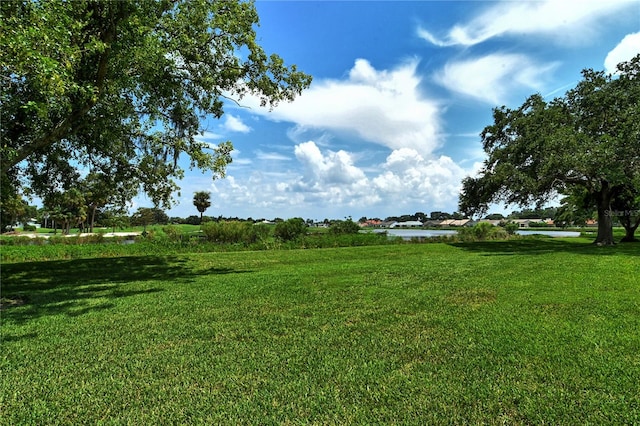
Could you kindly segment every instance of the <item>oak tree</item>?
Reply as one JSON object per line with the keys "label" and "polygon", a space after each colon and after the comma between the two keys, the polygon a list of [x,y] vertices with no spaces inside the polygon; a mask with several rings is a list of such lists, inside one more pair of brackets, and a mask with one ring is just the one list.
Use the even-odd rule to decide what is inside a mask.
{"label": "oak tree", "polygon": [[262,104],[271,106],[291,100],[310,84],[312,78],[274,54],[268,55],[258,43],[256,31],[259,20],[253,1],[239,0],[123,0],[119,1],[85,0],[67,1],[5,0],[0,3],[0,99],[2,110],[0,138],[0,171],[10,183],[27,182],[36,195],[44,196],[51,187],[69,189],[77,180],[79,170],[110,174],[115,171],[143,189],[157,205],[168,205],[183,171],[178,162],[180,157],[188,158],[190,166],[211,171],[214,177],[222,177],[231,158],[232,143],[224,142],[212,146],[198,139],[203,117],[222,117],[227,101],[237,102],[249,94],[259,97]]}
{"label": "oak tree", "polygon": [[539,206],[558,194],[571,194],[582,190],[597,213],[598,232],[595,242],[602,245],[614,244],[611,211],[613,202],[620,199],[628,188],[636,186],[640,175],[640,54],[630,61],[618,65],[618,73],[611,75],[600,71],[584,70],[582,80],[562,97],[548,102],[539,95],[530,96],[520,108],[510,109],[504,106],[493,110],[494,123],[486,127],[481,134],[484,149],[488,156],[478,177],[464,179],[459,202],[460,209],[467,214],[484,213],[491,203],[503,201],[523,206],[535,204]]}

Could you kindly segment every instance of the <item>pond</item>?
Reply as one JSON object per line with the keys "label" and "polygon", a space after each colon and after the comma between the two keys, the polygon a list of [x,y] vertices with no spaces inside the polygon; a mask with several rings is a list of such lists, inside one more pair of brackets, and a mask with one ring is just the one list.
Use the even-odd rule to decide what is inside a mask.
{"label": "pond", "polygon": [[573,231],[564,231],[542,230],[517,230],[516,233],[520,235],[543,235],[553,237],[579,237],[581,232]]}
{"label": "pond", "polygon": [[[457,230],[435,230],[413,229],[381,229],[379,230],[375,230],[376,233],[382,233],[386,232],[389,236],[397,236],[407,240],[414,238],[430,238],[435,237],[448,236],[457,234]],[[581,233],[573,231],[538,230],[517,230],[516,233],[520,235],[543,235],[553,237],[579,237]]]}

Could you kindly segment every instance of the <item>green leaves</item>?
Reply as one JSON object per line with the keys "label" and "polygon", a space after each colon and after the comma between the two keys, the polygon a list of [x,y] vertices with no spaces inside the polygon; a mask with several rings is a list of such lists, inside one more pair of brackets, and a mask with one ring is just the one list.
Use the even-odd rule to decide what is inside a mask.
{"label": "green leaves", "polygon": [[204,191],[199,191],[194,193],[193,202],[194,205],[201,214],[201,219],[203,214],[211,205],[211,196],[210,192]]}
{"label": "green leaves", "polygon": [[[201,131],[200,120],[206,116],[222,117],[227,97],[238,101],[248,94],[257,95],[265,106],[291,100],[309,86],[311,77],[286,64],[278,55],[265,53],[257,41],[254,28],[259,22],[253,2],[234,0],[221,2],[212,0],[158,2],[149,0],[112,2],[102,1],[74,1],[21,2],[9,0],[0,4],[2,15],[0,30],[0,70],[3,79],[1,97],[7,125],[1,128],[2,172],[23,172],[33,185],[39,173],[53,165],[72,161],[75,166],[89,169],[136,170],[129,177],[158,203],[169,205],[176,180],[183,174],[176,161],[183,153],[189,157],[191,166],[211,171],[214,178],[224,177],[226,167],[231,161],[232,144],[226,141],[213,150],[194,138]],[[66,183],[73,177],[68,169],[58,167],[55,174]],[[37,195],[46,196],[41,185],[34,185]]]}
{"label": "green leaves", "polygon": [[[585,192],[601,216],[609,207],[609,203],[625,188],[634,186],[640,175],[640,66],[640,56],[620,66],[620,76],[613,76],[591,70],[583,70],[583,80],[563,97],[547,102],[539,95],[532,95],[521,107],[512,110],[505,107],[494,109],[494,123],[486,127],[481,134],[485,151],[489,156],[478,178],[468,178],[463,181],[463,189],[460,199],[460,210],[471,213],[485,210],[488,205],[495,202],[516,203],[522,205],[541,204],[557,193],[572,194]],[[609,229],[607,240],[613,242]],[[599,221],[606,222],[606,218],[600,216]]]}

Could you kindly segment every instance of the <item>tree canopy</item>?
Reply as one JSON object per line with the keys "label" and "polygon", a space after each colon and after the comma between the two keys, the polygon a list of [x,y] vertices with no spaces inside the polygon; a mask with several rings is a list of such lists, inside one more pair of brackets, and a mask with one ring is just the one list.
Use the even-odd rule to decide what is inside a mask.
{"label": "tree canopy", "polygon": [[562,97],[548,102],[538,94],[529,97],[519,108],[511,109],[504,106],[493,110],[494,123],[486,127],[481,134],[484,149],[488,156],[478,176],[465,178],[459,202],[460,210],[469,215],[486,212],[490,203],[500,202],[540,206],[558,194],[572,195],[593,207],[598,214],[598,232],[596,244],[614,244],[612,229],[611,205],[636,200],[640,188],[640,54],[630,61],[618,65],[618,72],[614,75],[588,69],[582,72],[582,80]]}
{"label": "tree canopy", "polygon": [[200,223],[202,223],[203,213],[212,205],[210,200],[211,196],[210,192],[204,191],[198,191],[194,193],[193,202],[194,205],[197,209],[200,214]]}
{"label": "tree canopy", "polygon": [[247,94],[258,96],[263,105],[273,106],[282,101],[290,101],[310,85],[311,77],[274,54],[268,55],[258,43],[255,27],[260,23],[253,2],[240,0],[217,0],[39,1],[0,1],[0,65],[2,118],[0,147],[3,190],[25,185],[36,195],[44,196],[49,192],[73,187],[84,170],[116,177],[144,190],[157,205],[169,206],[176,179],[184,176],[177,160],[184,154],[190,159],[190,166],[211,171],[214,177],[223,177],[233,145],[228,141],[212,146],[197,139],[203,117],[222,117],[226,100],[239,101]]}

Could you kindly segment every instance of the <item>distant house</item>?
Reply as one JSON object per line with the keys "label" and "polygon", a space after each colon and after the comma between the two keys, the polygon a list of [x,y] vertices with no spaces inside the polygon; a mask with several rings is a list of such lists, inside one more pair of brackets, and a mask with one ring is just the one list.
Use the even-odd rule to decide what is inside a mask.
{"label": "distant house", "polygon": [[383,222],[380,220],[376,220],[370,219],[358,224],[362,227],[369,227],[378,228],[382,227]]}
{"label": "distant house", "polygon": [[395,227],[398,222],[396,221],[384,221],[380,223],[380,227],[385,228],[391,228]]}
{"label": "distant house", "polygon": [[477,222],[480,223],[488,223],[492,225],[493,226],[499,226],[501,222],[502,223],[507,221],[505,220],[497,220],[483,219]]}
{"label": "distant house", "polygon": [[392,226],[391,224],[390,228],[397,228],[395,227],[402,228],[413,228],[422,227],[422,222],[418,221],[406,221],[402,222],[395,222]]}
{"label": "distant house", "polygon": [[515,223],[521,228],[528,228],[531,222],[539,222],[539,220],[537,219],[512,219],[511,222]]}
{"label": "distant house", "polygon": [[423,226],[426,227],[434,227],[439,226],[441,221],[437,220],[428,220],[424,222],[423,221]]}
{"label": "distant house", "polygon": [[554,222],[550,219],[544,220],[540,218],[532,218],[530,219],[514,219],[510,220],[510,221],[518,224],[520,228],[527,228],[531,227],[531,224],[539,224],[544,223],[552,227],[553,223]]}
{"label": "distant house", "polygon": [[443,227],[457,227],[468,226],[472,226],[476,223],[470,219],[448,219],[450,220],[445,220],[441,221],[439,225]]}

